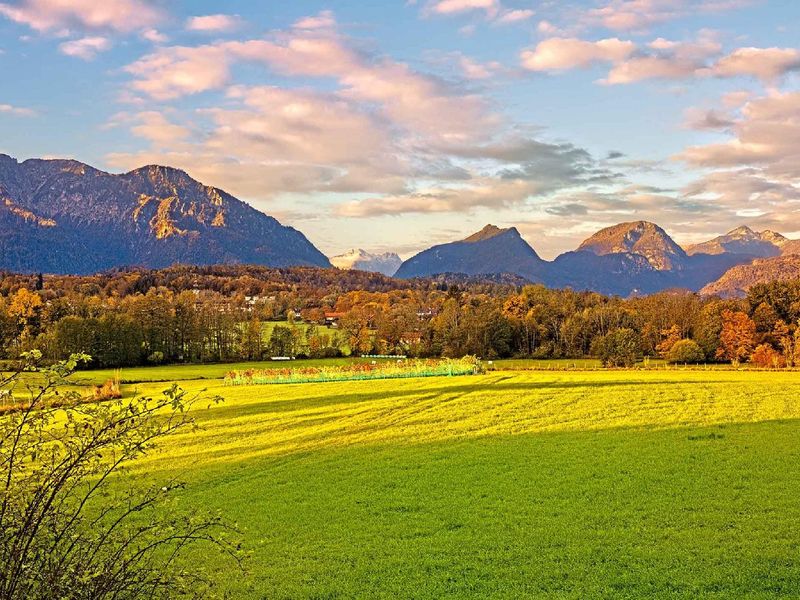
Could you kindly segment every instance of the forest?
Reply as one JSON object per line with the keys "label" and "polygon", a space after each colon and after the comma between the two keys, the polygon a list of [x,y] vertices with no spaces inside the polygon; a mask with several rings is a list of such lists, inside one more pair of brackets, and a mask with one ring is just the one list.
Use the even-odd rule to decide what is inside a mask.
{"label": "forest", "polygon": [[540,358],[545,359],[597,357],[607,366],[630,366],[646,357],[661,358],[673,363],[748,362],[767,368],[793,367],[800,362],[800,281],[755,285],[743,299],[705,298],[681,289],[625,299],[587,292],[523,284],[514,280],[449,277],[403,281],[363,272],[308,268],[277,269],[238,266],[176,267],[160,270],[124,269],[91,276],[31,276],[6,273],[0,276],[0,343],[4,357],[12,360],[27,350],[38,349],[48,361],[62,360],[77,351],[92,355],[92,367],[119,367],[150,364],[223,362],[284,356],[320,358],[364,354],[401,354],[416,357]]}

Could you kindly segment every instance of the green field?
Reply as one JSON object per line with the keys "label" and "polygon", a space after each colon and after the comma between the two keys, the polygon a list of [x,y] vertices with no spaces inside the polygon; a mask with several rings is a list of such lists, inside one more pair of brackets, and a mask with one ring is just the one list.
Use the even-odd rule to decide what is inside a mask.
{"label": "green field", "polygon": [[[679,371],[496,371],[482,376],[231,388],[214,381],[186,381],[189,391],[206,387],[227,397],[224,404],[196,412],[201,431],[182,435],[138,466],[155,479],[179,474],[189,485],[179,501],[183,508],[220,509],[244,528],[246,545],[253,552],[246,579],[225,564],[208,564],[234,598],[522,598],[800,598],[800,373]],[[164,385],[139,383],[140,391],[157,392]]]}

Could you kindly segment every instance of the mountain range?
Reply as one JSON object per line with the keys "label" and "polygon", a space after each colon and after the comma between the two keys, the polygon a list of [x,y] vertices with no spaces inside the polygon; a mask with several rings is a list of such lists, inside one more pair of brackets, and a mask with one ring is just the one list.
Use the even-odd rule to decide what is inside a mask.
{"label": "mountain range", "polygon": [[125,265],[158,268],[181,262],[202,265],[220,263],[247,263],[278,267],[297,265],[330,267],[330,262],[302,233],[279,222],[219,189],[203,185],[180,170],[159,166],[147,166],[117,176],[76,161],[30,159],[21,163],[6,155],[0,155],[0,268],[16,271],[85,274]]}
{"label": "mountain range", "polygon": [[681,288],[732,296],[742,294],[741,288],[730,289],[723,282],[716,287],[711,285],[734,267],[752,265],[746,278],[753,281],[761,279],[759,272],[766,270],[788,270],[789,260],[775,266],[770,261],[796,252],[800,244],[774,232],[755,232],[747,227],[740,227],[723,236],[683,249],[658,225],[644,221],[616,224],[599,231],[580,244],[576,251],[564,253],[551,262],[542,260],[535,251],[520,235],[516,228],[503,229],[490,225],[463,240],[432,247],[407,260],[397,272],[396,277],[429,277],[445,273],[464,273],[472,275],[507,273],[553,287],[569,287],[625,296],[650,293],[671,288]]}
{"label": "mountain range", "polygon": [[740,254],[764,258],[782,255],[782,249],[792,241],[778,233],[768,230],[757,233],[748,227],[744,226],[735,229],[723,235],[703,243],[692,245],[687,248],[687,253],[691,255],[702,254],[714,255],[725,254]]}
{"label": "mountain range", "polygon": [[201,184],[182,170],[152,164],[123,174],[111,174],[76,161],[32,159],[21,162],[0,153],[0,270],[83,275],[125,265],[159,268],[178,263],[201,265],[246,263],[273,267],[308,266],[366,270],[402,278],[456,276],[504,276],[555,287],[570,287],[626,296],[677,287],[726,296],[739,296],[754,282],[800,277],[800,240],[791,240],[778,233],[741,227],[708,241],[682,248],[659,226],[642,220],[603,228],[573,250],[550,261],[543,260],[514,227],[504,229],[491,225],[462,240],[434,246],[402,262],[395,253],[373,254],[357,248],[329,260],[302,233],[281,223],[220,189]]}
{"label": "mountain range", "polygon": [[331,257],[330,262],[337,268],[344,270],[357,270],[380,273],[387,276],[393,276],[403,262],[401,258],[395,253],[390,252],[379,254],[373,254],[361,249],[352,249],[343,254]]}

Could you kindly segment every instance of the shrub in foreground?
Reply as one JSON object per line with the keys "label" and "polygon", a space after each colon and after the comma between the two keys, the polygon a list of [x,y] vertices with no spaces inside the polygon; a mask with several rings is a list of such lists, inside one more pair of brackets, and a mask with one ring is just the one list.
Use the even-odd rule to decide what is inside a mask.
{"label": "shrub in foreground", "polygon": [[28,353],[10,375],[0,375],[0,390],[21,389],[22,373],[36,371],[43,384],[15,394],[22,401],[0,417],[0,600],[37,600],[210,598],[212,583],[199,567],[183,568],[178,563],[189,549],[199,544],[239,562],[238,546],[228,538],[233,529],[217,516],[175,513],[170,502],[174,492],[182,487],[177,481],[148,486],[126,472],[125,465],[148,453],[161,439],[194,426],[187,412],[194,402],[175,384],[158,398],[141,397],[93,402],[64,386],[78,363],[90,360],[87,355],[74,355],[50,368],[39,368],[40,353]]}

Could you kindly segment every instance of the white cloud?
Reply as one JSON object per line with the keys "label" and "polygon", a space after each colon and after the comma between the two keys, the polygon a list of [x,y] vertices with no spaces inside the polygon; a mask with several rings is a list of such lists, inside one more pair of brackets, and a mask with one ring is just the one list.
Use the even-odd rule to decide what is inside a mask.
{"label": "white cloud", "polygon": [[[499,25],[505,25],[525,22],[534,16],[535,11],[531,9],[519,8],[506,8],[500,0],[431,0],[422,8],[422,14],[426,16],[446,16],[480,14],[487,20]],[[474,30],[473,24],[470,28]]]}
{"label": "white cloud", "polygon": [[0,103],[0,114],[6,114],[14,116],[25,117],[32,117],[37,115],[36,111],[30,108],[18,107],[10,104]]}
{"label": "white cloud", "polygon": [[771,84],[789,72],[800,70],[800,51],[793,48],[756,48],[748,47],[738,49],[721,59],[713,66],[712,71],[715,76],[722,77],[751,76]]}
{"label": "white cloud", "polygon": [[695,166],[720,168],[759,167],[770,177],[784,179],[789,184],[800,180],[800,91],[773,94],[748,101],[741,109],[739,118],[734,119],[731,126],[733,138],[726,142],[690,147],[678,157]]}
{"label": "white cloud", "polygon": [[169,42],[169,37],[156,29],[151,28],[145,30],[141,32],[141,37],[146,40],[156,44],[163,44]]}
{"label": "white cloud", "polygon": [[229,57],[223,46],[210,46],[188,47],[179,46],[159,49],[154,53],[145,56],[124,69],[137,78],[131,86],[137,92],[146,94],[157,100],[166,100],[223,87],[229,80]]}
{"label": "white cloud", "polygon": [[613,38],[591,41],[574,38],[553,37],[541,41],[535,48],[523,50],[520,54],[521,67],[531,71],[562,71],[579,68],[584,68],[603,63],[610,65],[609,74],[599,82],[608,85],[628,84],[651,79],[677,80],[714,77],[719,78],[752,77],[771,85],[787,74],[800,69],[800,51],[792,48],[738,48],[726,55],[714,32],[701,31],[696,41],[676,41],[658,38],[645,45],[640,45],[628,40]]}
{"label": "white cloud", "polygon": [[[795,219],[800,206],[800,137],[800,92],[774,92],[765,96],[750,99],[740,107],[731,107],[736,113],[724,113],[730,137],[727,141],[689,147],[676,157],[690,166],[712,170],[684,189],[685,196],[696,198],[710,198],[720,215],[742,215],[745,210],[756,211],[759,215],[758,223],[779,227]],[[796,224],[790,222],[791,230],[796,230]]]}
{"label": "white cloud", "polygon": [[384,57],[371,56],[355,49],[337,31],[294,29],[269,39],[221,42],[197,47],[173,47],[161,48],[125,68],[135,79],[131,86],[135,92],[146,94],[158,100],[167,100],[225,87],[231,80],[230,65],[239,62],[250,62],[262,64],[274,71],[286,76],[331,78],[339,82],[339,97],[356,101],[374,103],[384,116],[401,126],[440,140],[461,141],[491,127],[496,119],[487,109],[485,98],[452,87],[442,80],[413,70],[406,64]]}
{"label": "white cloud", "polygon": [[[131,91],[164,102],[202,92],[224,92],[224,102],[209,94],[206,105],[181,121],[177,112],[165,119],[147,110],[126,123],[135,135],[147,140],[151,147],[135,153],[117,153],[109,156],[110,163],[123,169],[157,161],[185,168],[199,178],[250,198],[272,198],[288,192],[368,194],[371,201],[359,200],[337,207],[337,213],[371,215],[393,211],[454,212],[490,206],[517,206],[535,195],[610,178],[585,151],[566,144],[547,144],[510,130],[486,98],[459,83],[418,71],[407,64],[367,50],[338,31],[331,14],[325,13],[298,21],[289,30],[274,32],[265,38],[218,42],[194,47],[181,46],[160,48],[126,68],[132,76]],[[325,81],[325,90],[234,84],[234,66],[244,62],[257,65],[306,87],[310,78]],[[467,78],[486,79],[502,66],[453,55]]]}
{"label": "white cloud", "polygon": [[714,13],[723,12],[740,8],[753,4],[754,0],[606,0],[601,6],[585,11],[577,19],[589,26],[601,26],[611,30],[620,31],[641,31],[657,24],[699,13]]}
{"label": "white cloud", "polygon": [[539,185],[534,181],[485,179],[472,182],[468,185],[457,187],[440,187],[422,188],[411,193],[381,196],[362,200],[345,202],[336,207],[336,214],[345,217],[370,217],[386,215],[399,215],[415,213],[430,213],[463,212],[479,207],[496,209],[516,206],[541,191]]}
{"label": "white cloud", "polygon": [[59,50],[62,54],[79,58],[88,61],[94,59],[98,53],[108,51],[111,47],[111,41],[105,37],[93,36],[65,42],[59,45]]}
{"label": "white cloud", "polygon": [[137,114],[130,119],[133,123],[130,131],[136,136],[146,139],[152,143],[154,148],[174,148],[188,139],[192,131],[187,127],[175,124],[169,121],[163,113],[152,111],[146,111]]}
{"label": "white cloud", "polygon": [[333,13],[327,9],[318,14],[302,18],[295,22],[294,27],[296,29],[305,29],[309,30],[318,29],[332,29],[336,27],[336,22]]}
{"label": "white cloud", "polygon": [[240,27],[242,23],[241,19],[238,15],[216,14],[211,15],[195,16],[188,18],[185,26],[188,31],[217,33],[220,32],[229,32],[234,31]]}
{"label": "white cloud", "polygon": [[469,80],[481,80],[488,79],[494,76],[503,69],[502,65],[496,61],[492,61],[484,63],[463,55],[458,55],[458,65],[464,77]]}
{"label": "white cloud", "polygon": [[23,0],[16,4],[0,3],[0,14],[14,21],[28,26],[40,32],[58,32],[72,28],[96,30],[112,30],[126,33],[152,27],[163,19],[163,13],[156,5],[146,0]]}
{"label": "white cloud", "polygon": [[617,38],[604,39],[594,42],[586,41],[574,38],[551,38],[541,42],[532,50],[524,50],[521,54],[522,67],[532,71],[557,71],[578,68],[585,68],[600,62],[614,63],[619,62],[630,56],[636,50],[636,45],[630,41],[624,41]]}
{"label": "white cloud", "polygon": [[501,12],[496,21],[499,24],[508,24],[522,22],[528,20],[534,16],[535,12],[529,9],[510,9]]}
{"label": "white cloud", "polygon": [[499,14],[501,7],[499,0],[435,0],[427,5],[426,10],[429,14],[449,15],[479,11],[483,12],[488,18],[494,18]]}

